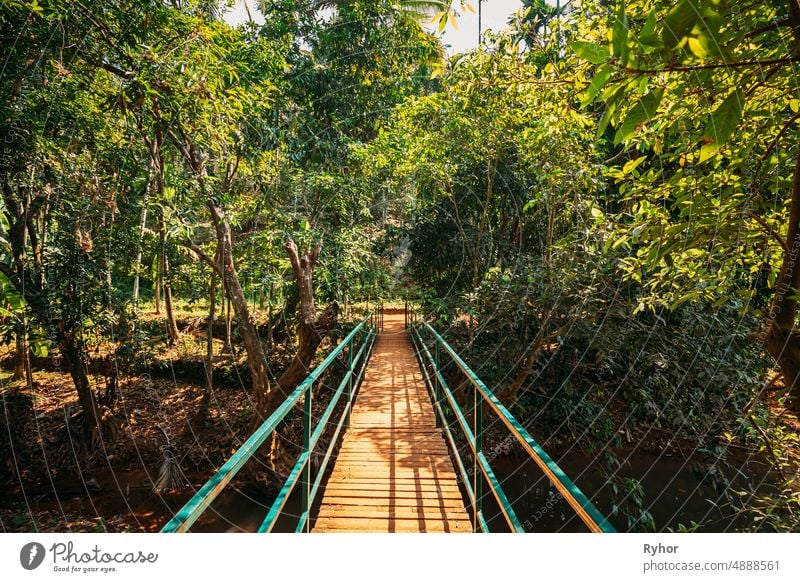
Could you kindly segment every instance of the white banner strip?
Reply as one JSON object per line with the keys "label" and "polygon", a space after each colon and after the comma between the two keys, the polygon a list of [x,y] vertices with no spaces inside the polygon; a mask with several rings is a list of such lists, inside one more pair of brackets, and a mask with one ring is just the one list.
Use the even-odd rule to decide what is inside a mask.
{"label": "white banner strip", "polygon": [[800,534],[494,534],[490,535],[406,534],[269,534],[0,534],[0,570],[4,581],[66,580],[151,581],[275,580],[373,582],[385,579],[423,582],[439,575],[451,581],[542,579],[631,581],[636,580],[800,580]]}

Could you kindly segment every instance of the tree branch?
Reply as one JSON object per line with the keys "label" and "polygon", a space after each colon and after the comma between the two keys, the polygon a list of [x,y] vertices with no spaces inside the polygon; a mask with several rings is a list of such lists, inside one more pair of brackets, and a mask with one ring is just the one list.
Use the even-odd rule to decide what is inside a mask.
{"label": "tree branch", "polygon": [[782,27],[790,25],[789,18],[779,21],[775,21],[771,23],[757,29],[746,34],[746,38],[752,38],[769,31],[776,30]]}
{"label": "tree branch", "polygon": [[118,77],[123,79],[128,80],[134,77],[134,73],[130,71],[127,71],[117,66],[99,59],[96,59],[84,56],[84,60],[89,64],[109,72]]}
{"label": "tree branch", "polygon": [[300,280],[304,273],[301,265],[297,247],[293,239],[289,238],[284,245],[285,250],[286,250],[296,278]]}
{"label": "tree branch", "polygon": [[172,129],[167,129],[167,134],[171,140],[178,149],[193,170],[194,170],[194,161],[192,156],[189,150],[183,140],[176,135]]}
{"label": "tree branch", "polygon": [[637,74],[658,74],[668,72],[690,72],[702,70],[709,70],[723,68],[736,68],[754,66],[766,66],[780,64],[793,63],[792,57],[783,57],[785,58],[762,60],[754,60],[737,62],[713,64],[684,66],[668,66],[661,69],[642,69],[627,67],[622,68],[627,72]]}
{"label": "tree branch", "polygon": [[763,165],[777,146],[782,138],[794,122],[795,123],[800,117],[800,112],[793,115],[783,126],[759,160],[754,173],[754,181],[759,175],[762,169]]}
{"label": "tree branch", "polygon": [[187,237],[186,237],[180,241],[182,245],[194,252],[197,257],[214,269],[214,270],[224,281],[224,272],[221,264],[213,259],[196,244]]}
{"label": "tree branch", "polygon": [[765,229],[770,236],[777,242],[778,242],[783,249],[786,253],[790,252],[789,246],[786,241],[782,238],[778,232],[764,221],[764,219],[759,216],[752,211],[748,211],[747,215],[754,220]]}
{"label": "tree branch", "polygon": [[309,269],[313,269],[317,262],[319,258],[320,253],[322,244],[321,240],[316,243],[309,256]]}

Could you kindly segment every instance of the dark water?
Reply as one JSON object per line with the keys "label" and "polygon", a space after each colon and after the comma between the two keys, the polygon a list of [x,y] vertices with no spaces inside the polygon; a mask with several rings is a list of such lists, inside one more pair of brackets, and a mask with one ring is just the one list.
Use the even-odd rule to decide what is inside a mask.
{"label": "dark water", "polygon": [[[725,464],[715,463],[699,454],[684,456],[637,451],[619,468],[620,477],[641,480],[641,504],[653,517],[656,531],[677,531],[681,525],[688,527],[695,521],[697,531],[716,532],[734,531],[752,525],[750,516],[740,510],[738,497],[725,494],[735,490],[766,492],[771,490],[768,465],[752,456],[729,454]],[[59,483],[57,487],[59,500],[55,500],[51,487],[28,491],[29,496],[41,500],[36,505],[41,509],[51,508],[54,514],[61,509],[84,511],[88,514],[128,516],[132,526],[157,532],[192,495],[190,488],[164,495],[155,494],[141,470],[101,476],[98,480],[103,487],[102,493],[88,493],[80,483]],[[587,529],[534,463],[519,457],[498,457],[490,461],[495,473],[525,530],[531,532],[583,532]],[[196,532],[257,532],[278,491],[261,483],[230,483],[191,529]],[[625,491],[615,491],[586,456],[578,453],[569,453],[555,459],[558,464],[592,500],[599,509],[619,531],[643,531],[640,526],[631,527],[625,513],[612,513],[613,506],[624,501]],[[300,506],[299,494],[293,493],[288,500],[274,531],[293,532]],[[485,484],[484,512],[491,531],[508,531],[506,523]],[[194,475],[190,478],[197,488],[204,482],[204,475]],[[12,501],[15,496],[4,497],[6,501]]]}
{"label": "dark water", "polygon": [[[714,463],[701,455],[684,456],[636,452],[619,468],[619,477],[640,480],[640,504],[634,503],[633,496],[620,489],[616,491],[584,455],[572,452],[555,460],[619,531],[645,531],[641,525],[631,525],[627,516],[613,510],[615,504],[625,505],[632,514],[641,507],[652,515],[656,531],[678,531],[680,526],[691,527],[694,521],[696,531],[717,532],[735,531],[751,524],[751,517],[740,510],[738,497],[732,494],[734,490],[766,492],[771,486],[768,477],[768,467],[762,462],[743,455],[729,455],[725,464]],[[526,532],[585,532],[586,528],[532,460],[500,458],[491,463]],[[490,504],[488,520],[491,529],[503,530],[505,521],[498,511],[496,504]]]}
{"label": "dark water", "polygon": [[[764,463],[744,456],[729,456],[726,466],[715,464],[700,455],[683,456],[637,452],[619,470],[620,476],[641,480],[641,506],[651,514],[657,531],[677,531],[680,525],[688,527],[695,521],[697,531],[716,532],[733,531],[751,525],[749,517],[741,511],[735,497],[726,495],[726,490],[766,491],[769,487],[768,468]],[[491,464],[524,529],[530,532],[584,532],[588,530],[532,460],[498,456]],[[232,488],[225,491],[192,529],[196,531],[256,531],[274,497],[254,490]],[[626,515],[612,515],[612,507],[625,497],[625,492],[615,492],[584,454],[570,453],[556,459],[559,465],[592,500],[599,509],[619,531],[643,531],[639,525],[631,528]],[[485,484],[484,512],[491,531],[509,531],[504,519]],[[298,495],[292,495],[288,501],[282,518],[276,526],[276,531],[293,531],[300,503]]]}
{"label": "dark water", "polygon": [[[241,487],[229,487],[221,494],[190,530],[194,532],[223,532],[238,533],[257,532],[263,520],[266,516],[275,498],[274,491],[269,492],[257,484]],[[301,506],[299,493],[293,492],[289,497],[280,516],[277,521],[273,530],[277,533],[294,532]]]}

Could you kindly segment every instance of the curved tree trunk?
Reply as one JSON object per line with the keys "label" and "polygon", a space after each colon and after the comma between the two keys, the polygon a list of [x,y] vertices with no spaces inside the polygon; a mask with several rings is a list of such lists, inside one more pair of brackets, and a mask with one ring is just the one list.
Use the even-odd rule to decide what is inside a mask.
{"label": "curved tree trunk", "polygon": [[[164,295],[164,303],[167,319],[167,332],[169,345],[173,345],[179,336],[176,319],[174,313],[171,291],[171,286],[169,282],[169,263],[167,253],[167,235],[165,211],[162,206],[158,215],[159,241],[159,251],[158,265],[160,285]],[[162,131],[157,129],[152,140],[149,144],[152,170],[153,191],[159,201],[163,200],[165,184],[165,163],[163,151],[164,136]],[[159,291],[157,287],[156,294],[156,311],[159,312]]]}
{"label": "curved tree trunk", "polygon": [[764,345],[780,366],[788,392],[788,405],[795,413],[800,413],[800,335],[796,329],[797,309],[796,295],[800,290],[800,156],[798,154],[794,175],[792,196],[787,236],[788,251],[784,255],[768,319],[767,333],[764,339]]}
{"label": "curved tree trunk", "polygon": [[144,190],[142,201],[142,205],[139,228],[137,238],[137,247],[135,263],[135,267],[136,271],[133,286],[133,301],[134,311],[138,310],[138,306],[140,293],[140,273],[142,269],[142,259],[143,251],[142,247],[147,224],[147,214],[148,194],[152,186],[152,171],[153,163],[151,159],[150,164],[151,172],[148,177],[148,182]]}
{"label": "curved tree trunk", "polygon": [[99,444],[101,437],[101,422],[102,418],[98,404],[88,378],[86,360],[73,334],[62,329],[59,333],[59,350],[76,388],[83,414],[83,426],[87,447],[94,448]]}
{"label": "curved tree trunk", "polygon": [[289,257],[292,266],[299,292],[301,317],[300,317],[298,349],[290,365],[278,379],[278,384],[282,392],[288,394],[308,375],[313,359],[320,344],[325,337],[336,325],[338,317],[338,303],[332,302],[318,317],[314,298],[313,283],[313,270],[318,259],[322,243],[317,244],[309,254],[300,256],[297,248],[293,240],[289,239],[284,246]]}
{"label": "curved tree trunk", "polygon": [[26,355],[27,349],[27,343],[24,331],[20,325],[16,333],[16,342],[14,360],[14,367],[13,380],[21,380],[26,378],[26,364],[27,360]]}
{"label": "curved tree trunk", "polygon": [[[222,208],[208,187],[203,157],[190,136],[179,127],[177,133],[170,130],[168,134],[177,147],[192,170],[200,190],[206,201],[206,205],[212,220],[217,242],[217,257],[211,258],[196,244],[188,238],[185,242],[201,259],[214,269],[221,278],[225,291],[239,322],[239,331],[245,349],[253,396],[256,407],[256,421],[264,418],[282,402],[283,398],[281,391],[270,386],[266,371],[266,360],[255,322],[248,308],[247,302],[238,277],[233,256],[233,244],[231,228]],[[233,175],[231,172],[227,177],[224,184],[228,184]]]}
{"label": "curved tree trunk", "polygon": [[216,286],[217,279],[216,274],[212,269],[211,273],[209,287],[209,313],[206,328],[206,354],[205,363],[206,387],[202,397],[197,417],[204,421],[207,417],[210,404],[211,396],[213,392],[213,331],[216,307]]}
{"label": "curved tree trunk", "polygon": [[166,227],[162,211],[159,222],[160,236],[160,268],[164,298],[165,313],[167,320],[168,343],[172,345],[176,342],[180,334],[178,329],[172,301],[171,286],[169,283],[169,263],[167,253],[167,238]]}
{"label": "curved tree trunk", "polygon": [[[0,264],[0,268],[18,290],[24,289],[27,302],[32,314],[44,328],[54,327],[59,351],[75,385],[83,415],[84,433],[88,447],[92,448],[100,441],[102,416],[87,375],[87,358],[75,338],[75,330],[68,329],[65,321],[53,317],[51,302],[45,288],[43,253],[44,236],[40,238],[34,228],[35,220],[49,203],[48,194],[44,191],[33,199],[30,192],[22,193],[11,188],[7,181],[2,183],[2,193],[6,218],[9,224],[8,241],[11,247],[14,267]],[[27,344],[22,354],[24,373],[30,386],[32,382]],[[26,255],[34,260],[27,260]],[[27,254],[29,245],[31,253]]]}

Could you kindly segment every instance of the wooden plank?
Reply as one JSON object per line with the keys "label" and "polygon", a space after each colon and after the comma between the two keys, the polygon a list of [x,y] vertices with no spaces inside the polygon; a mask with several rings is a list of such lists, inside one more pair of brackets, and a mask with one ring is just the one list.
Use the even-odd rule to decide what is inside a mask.
{"label": "wooden plank", "polygon": [[386,494],[381,496],[371,495],[357,496],[360,492],[348,491],[337,497],[336,491],[326,497],[326,504],[321,506],[323,508],[335,505],[349,505],[361,507],[406,506],[411,507],[448,508],[464,511],[464,505],[460,495],[438,496],[420,496],[416,493],[410,491],[401,493],[397,495],[390,495]]}
{"label": "wooden plank", "polygon": [[401,455],[393,458],[380,457],[356,456],[345,457],[342,461],[349,467],[374,468],[377,466],[384,466],[391,469],[402,469],[407,468],[431,470],[432,471],[439,471],[443,473],[453,473],[452,465],[448,457],[429,455],[427,458],[423,457],[418,457],[414,458]]}
{"label": "wooden plank", "polygon": [[351,517],[319,518],[314,525],[314,532],[371,532],[380,533],[403,532],[472,532],[471,524],[468,520],[420,519],[389,518],[391,519]]}
{"label": "wooden plank", "polygon": [[[438,464],[443,463],[447,464],[450,460],[450,458],[446,451],[438,450],[424,450],[424,452],[417,452],[416,454],[409,452],[392,453],[376,451],[368,451],[364,452],[348,451],[341,456],[343,464],[366,462],[380,462],[388,465],[404,461],[411,463],[429,466],[434,460]],[[452,467],[452,462],[446,466]]]}
{"label": "wooden plank", "polygon": [[321,508],[318,519],[329,518],[386,518],[413,519],[426,521],[443,519],[456,521],[461,520],[468,521],[467,515],[463,508],[450,508],[438,506],[403,506],[385,505],[363,506],[335,504],[336,505],[326,505]]}
{"label": "wooden plank", "polygon": [[345,481],[352,481],[357,482],[390,485],[393,483],[402,484],[433,487],[445,485],[456,486],[457,480],[450,478],[440,478],[429,476],[420,476],[416,477],[412,474],[408,473],[404,473],[397,475],[390,475],[389,472],[384,473],[377,471],[362,473],[340,472],[331,477],[334,483]]}
{"label": "wooden plank", "polygon": [[365,436],[363,441],[356,443],[351,441],[342,444],[339,453],[347,452],[351,451],[356,452],[363,452],[363,451],[380,453],[395,450],[405,452],[429,453],[428,449],[443,450],[448,450],[441,437],[410,439],[400,438],[392,440],[387,439],[377,440],[370,440]]}
{"label": "wooden plank", "polygon": [[383,449],[353,448],[344,449],[339,452],[337,459],[362,458],[383,458],[389,460],[396,458],[422,458],[431,456],[442,457],[449,457],[449,451],[442,445],[438,446],[400,447],[388,447]]}
{"label": "wooden plank", "polygon": [[435,472],[428,469],[404,468],[398,468],[390,471],[388,467],[384,469],[379,467],[372,469],[353,467],[347,467],[345,468],[337,466],[332,475],[347,478],[364,477],[390,480],[398,478],[404,478],[412,480],[417,479],[425,479],[436,482],[449,481],[455,482],[456,478],[455,473]]}
{"label": "wooden plank", "polygon": [[457,499],[463,502],[460,491],[453,489],[446,489],[439,491],[422,491],[411,489],[399,489],[391,487],[384,488],[362,489],[342,489],[336,488],[329,491],[325,490],[325,503],[333,503],[332,499],[349,498],[347,499],[356,498],[369,500],[392,499],[407,499],[430,500],[437,503],[446,499]]}
{"label": "wooden plank", "polygon": [[332,495],[336,495],[341,492],[350,495],[357,494],[361,495],[398,494],[405,492],[423,496],[428,495],[434,497],[442,495],[461,495],[461,490],[455,483],[449,482],[410,480],[394,481],[390,479],[361,479],[359,480],[350,480],[353,484],[342,481],[329,483],[326,489],[326,494],[329,486]]}
{"label": "wooden plank", "polygon": [[440,445],[434,446],[427,445],[414,447],[410,446],[398,447],[372,448],[365,448],[349,447],[340,451],[338,456],[371,456],[394,455],[437,455],[448,456],[448,451],[444,445]]}

